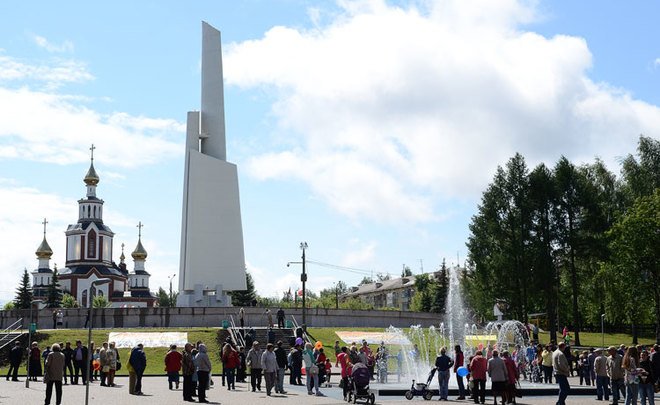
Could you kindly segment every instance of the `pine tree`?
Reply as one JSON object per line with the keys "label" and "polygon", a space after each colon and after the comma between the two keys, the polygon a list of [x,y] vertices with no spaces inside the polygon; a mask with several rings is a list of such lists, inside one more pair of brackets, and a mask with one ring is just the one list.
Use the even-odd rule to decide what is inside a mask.
{"label": "pine tree", "polygon": [[26,268],[24,270],[20,284],[20,285],[16,291],[16,295],[15,302],[17,309],[29,309],[31,305],[33,298],[29,275]]}
{"label": "pine tree", "polygon": [[48,287],[47,294],[47,307],[52,308],[57,308],[61,307],[62,297],[62,293],[61,288],[59,284],[59,275],[56,267],[52,274],[51,282]]}
{"label": "pine tree", "polygon": [[246,290],[236,291],[231,292],[232,301],[232,305],[237,307],[248,306],[252,306],[254,301],[256,303],[258,296],[254,286],[254,282],[250,273],[246,272]]}

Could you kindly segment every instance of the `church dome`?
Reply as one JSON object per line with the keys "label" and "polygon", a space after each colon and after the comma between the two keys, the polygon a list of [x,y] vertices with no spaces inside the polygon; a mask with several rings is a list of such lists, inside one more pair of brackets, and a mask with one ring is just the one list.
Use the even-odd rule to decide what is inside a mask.
{"label": "church dome", "polygon": [[35,253],[39,259],[50,259],[53,254],[53,252],[46,240],[45,236],[42,242],[38,248]]}
{"label": "church dome", "polygon": [[141,243],[141,242],[140,238],[137,245],[135,249],[132,253],[131,256],[132,256],[134,260],[145,260],[147,257],[147,251],[146,251]]}
{"label": "church dome", "polygon": [[97,185],[100,179],[97,174],[92,163],[84,179],[85,184],[89,186],[92,185]]}

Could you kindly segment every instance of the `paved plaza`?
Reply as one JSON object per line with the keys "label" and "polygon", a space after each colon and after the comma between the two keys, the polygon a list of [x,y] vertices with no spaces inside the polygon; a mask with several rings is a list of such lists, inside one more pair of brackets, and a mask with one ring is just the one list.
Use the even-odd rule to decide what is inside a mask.
{"label": "paved plaza", "polygon": [[[237,391],[228,391],[220,385],[220,376],[214,376],[216,386],[208,392],[207,398],[211,403],[228,405],[297,404],[346,404],[341,397],[341,389],[335,386],[321,389],[325,397],[308,396],[305,387],[293,387],[285,384],[286,395],[275,394],[271,397],[266,396],[265,389],[255,393],[248,391],[247,384],[241,383],[236,384]],[[110,404],[114,405],[155,404],[161,405],[188,404],[182,400],[182,394],[180,390],[169,391],[166,377],[144,377],[143,382],[144,396],[133,396],[128,393],[127,377],[117,377],[115,388],[101,387],[95,382],[90,387],[89,405]],[[29,390],[26,386],[23,377],[20,382],[11,382],[1,378],[0,383],[0,404],[43,404],[45,396],[45,384],[31,381]],[[85,385],[65,385],[63,389],[63,398],[62,405],[83,405],[85,398]],[[388,405],[412,405],[416,403],[428,403],[420,397],[409,401],[401,397],[382,396],[377,398],[376,402]],[[518,404],[553,405],[556,401],[556,397],[543,396],[518,399]],[[595,404],[606,405],[605,401],[598,401],[589,396],[569,396],[567,404]],[[472,401],[449,401],[455,403],[472,404]],[[487,397],[486,404],[492,404],[492,397]],[[54,392],[51,404],[55,405]],[[433,400],[438,401],[437,395]]]}

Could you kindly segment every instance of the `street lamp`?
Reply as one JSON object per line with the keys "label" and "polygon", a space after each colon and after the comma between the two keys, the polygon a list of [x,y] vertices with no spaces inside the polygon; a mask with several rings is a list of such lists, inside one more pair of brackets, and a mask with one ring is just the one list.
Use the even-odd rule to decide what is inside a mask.
{"label": "street lamp", "polygon": [[171,307],[173,306],[172,303],[173,299],[172,282],[173,278],[177,275],[175,274],[170,275],[172,276],[168,276],[169,282],[169,305],[167,306]]}
{"label": "street lamp", "polygon": [[306,268],[306,257],[305,253],[308,246],[307,242],[301,242],[300,247],[302,251],[302,272],[301,276],[302,288],[302,317],[303,327],[306,332],[306,287],[305,287],[307,279]]}
{"label": "street lamp", "polygon": [[92,297],[96,294],[92,294],[93,290],[99,285],[110,283],[112,279],[106,278],[99,278],[91,283],[90,291],[89,314],[88,341],[88,355],[86,361],[86,386],[85,401],[85,405],[88,405],[89,401],[89,395],[90,371],[91,359],[93,355],[90,351],[92,335],[93,321],[93,301]]}
{"label": "street lamp", "polygon": [[602,341],[602,345],[603,349],[605,347],[604,342],[604,325],[605,313],[601,314],[601,329]]}
{"label": "street lamp", "polygon": [[40,298],[35,300],[31,300],[30,305],[29,325],[27,350],[28,350],[27,376],[26,381],[26,388],[29,388],[30,370],[30,365],[31,345],[32,341],[31,338],[32,332],[33,310],[34,304],[38,304],[44,302]]}
{"label": "street lamp", "polygon": [[336,282],[334,283],[335,287],[335,306],[337,310],[338,308],[338,292],[339,284]]}

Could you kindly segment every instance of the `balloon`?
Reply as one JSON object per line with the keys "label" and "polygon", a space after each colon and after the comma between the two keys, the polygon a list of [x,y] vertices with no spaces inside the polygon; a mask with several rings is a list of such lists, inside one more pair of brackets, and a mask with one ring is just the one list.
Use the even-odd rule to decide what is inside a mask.
{"label": "balloon", "polygon": [[297,337],[295,341],[295,345],[303,345],[304,342],[302,338],[301,337]]}
{"label": "balloon", "polygon": [[317,350],[323,347],[323,345],[321,341],[318,341],[315,343],[315,347]]}
{"label": "balloon", "polygon": [[468,375],[469,373],[468,369],[467,368],[463,366],[464,367],[459,367],[456,374],[461,377],[464,377]]}

